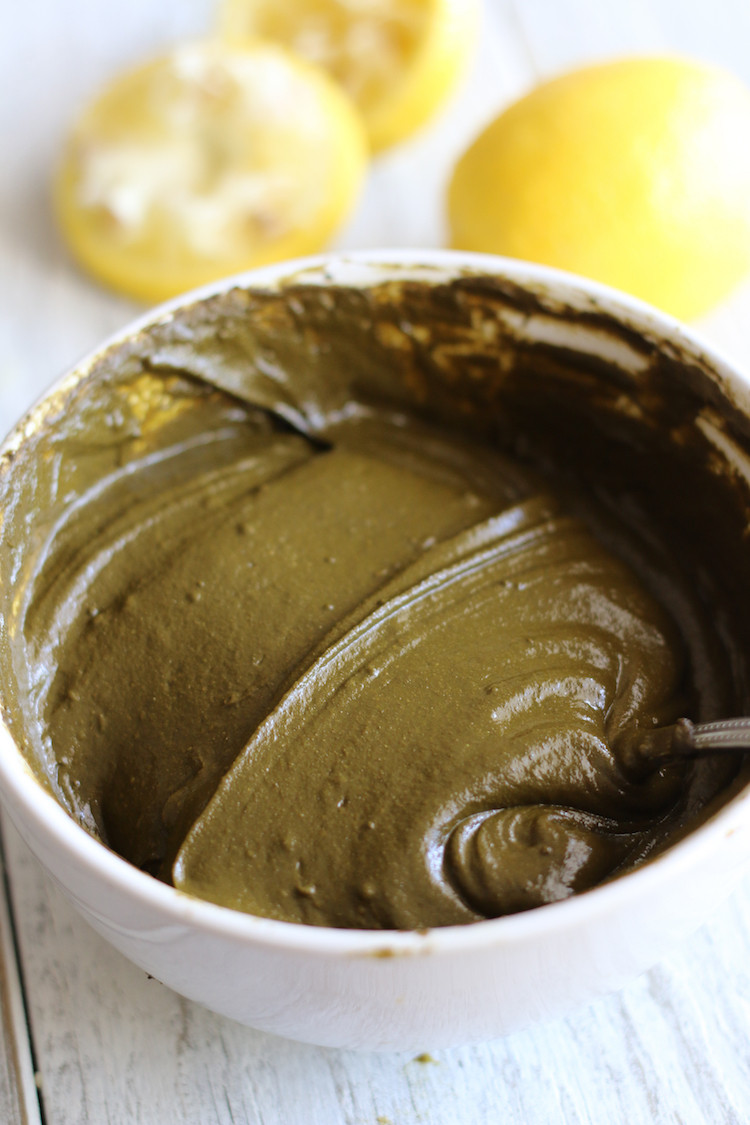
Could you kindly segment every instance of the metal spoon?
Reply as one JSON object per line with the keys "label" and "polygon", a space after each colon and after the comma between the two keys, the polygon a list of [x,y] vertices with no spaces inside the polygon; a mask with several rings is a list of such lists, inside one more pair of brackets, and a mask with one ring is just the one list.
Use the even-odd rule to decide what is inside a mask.
{"label": "metal spoon", "polygon": [[685,718],[679,719],[674,725],[645,733],[634,748],[640,762],[657,764],[663,761],[696,757],[716,753],[741,754],[750,751],[750,718],[743,717],[696,724]]}

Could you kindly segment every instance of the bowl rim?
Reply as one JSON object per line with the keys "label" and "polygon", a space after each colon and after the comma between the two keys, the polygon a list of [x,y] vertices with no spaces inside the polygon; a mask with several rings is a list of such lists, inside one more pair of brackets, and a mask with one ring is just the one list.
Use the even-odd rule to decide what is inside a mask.
{"label": "bowl rim", "polygon": [[[17,806],[25,811],[24,826],[34,825],[32,835],[50,841],[106,884],[160,913],[166,921],[259,946],[320,956],[378,957],[415,954],[448,955],[526,942],[590,922],[668,883],[738,830],[750,828],[750,783],[681,840],[639,868],[570,898],[520,913],[470,923],[415,931],[341,929],[276,920],[234,910],[189,895],[139,870],[79,826],[32,772],[3,719],[0,723],[0,799],[14,823]],[[23,439],[30,419],[51,392],[81,378],[104,352],[150,326],[168,320],[180,309],[234,288],[258,289],[298,282],[312,284],[334,281],[343,272],[342,282],[367,285],[395,277],[419,277],[435,281],[463,274],[501,276],[524,287],[556,292],[566,299],[580,297],[642,333],[655,334],[707,364],[730,390],[750,389],[750,380],[696,331],[638,299],[591,280],[553,268],[487,254],[447,250],[379,249],[316,255],[249,270],[187,292],[139,315],[73,365],[41,395],[0,445],[0,457]],[[91,906],[76,899],[87,913],[97,913]]]}

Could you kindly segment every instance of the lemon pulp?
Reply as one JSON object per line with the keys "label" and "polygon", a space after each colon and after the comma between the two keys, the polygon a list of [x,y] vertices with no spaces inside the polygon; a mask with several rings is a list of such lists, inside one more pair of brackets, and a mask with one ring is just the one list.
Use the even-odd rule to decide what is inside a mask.
{"label": "lemon pulp", "polygon": [[116,79],[82,115],[67,145],[56,187],[57,210],[65,236],[78,260],[101,280],[139,299],[159,300],[233,272],[321,249],[352,207],[366,166],[366,139],[356,110],[329,77],[275,45],[257,43],[231,47],[220,43],[187,44]]}
{"label": "lemon pulp", "polygon": [[362,111],[372,148],[376,151],[403,139],[429,119],[450,92],[466,64],[475,39],[479,10],[478,0],[226,0],[220,12],[220,32],[229,41],[238,41],[249,34],[279,41],[299,55],[325,68],[341,83]]}

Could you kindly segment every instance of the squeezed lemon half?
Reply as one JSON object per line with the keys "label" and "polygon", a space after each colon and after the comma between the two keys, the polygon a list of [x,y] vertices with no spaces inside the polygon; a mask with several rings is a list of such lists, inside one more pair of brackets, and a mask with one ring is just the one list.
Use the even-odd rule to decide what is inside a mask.
{"label": "squeezed lemon half", "polygon": [[697,317],[722,300],[750,269],[750,92],[737,78],[717,68],[678,58],[640,58],[593,66],[543,84],[510,107],[488,127],[458,162],[449,188],[448,207],[453,245],[464,249],[488,251],[568,269],[633,293],[686,320]]}
{"label": "squeezed lemon half", "polygon": [[116,79],[83,113],[67,144],[56,185],[56,206],[62,229],[77,260],[100,280],[136,298],[154,302],[234,272],[322,249],[355,202],[367,163],[367,142],[358,113],[338,86],[325,74],[276,45],[249,42],[239,47],[218,43],[189,43]]}
{"label": "squeezed lemon half", "polygon": [[248,35],[277,40],[301,56],[327,69],[354,99],[364,117],[372,149],[377,151],[410,135],[431,117],[453,88],[467,62],[475,41],[479,11],[479,0],[225,0],[220,12],[220,31],[227,41],[240,41]]}

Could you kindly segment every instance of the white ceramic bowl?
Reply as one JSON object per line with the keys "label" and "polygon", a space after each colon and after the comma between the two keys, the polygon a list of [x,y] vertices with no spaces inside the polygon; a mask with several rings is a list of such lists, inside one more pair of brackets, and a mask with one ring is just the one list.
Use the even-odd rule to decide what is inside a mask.
{"label": "white ceramic bowl", "polygon": [[[128,958],[182,995],[255,1028],[324,1045],[381,1049],[438,1047],[495,1037],[568,1010],[616,988],[654,963],[676,942],[709,917],[740,876],[750,854],[750,789],[746,788],[701,827],[646,866],[593,891],[541,909],[471,925],[420,932],[347,931],[288,924],[241,914],[186,896],[135,869],[79,828],[39,783],[4,725],[0,731],[0,798],[25,841],[88,922]],[[714,373],[723,393],[750,418],[750,397],[745,379],[672,319],[601,286],[542,268],[479,255],[388,251],[270,267],[211,287],[157,309],[107,343],[101,351],[147,325],[169,317],[181,305],[237,285],[247,287],[281,284],[289,274],[312,283],[331,277],[362,286],[403,274],[439,280],[463,270],[499,276],[544,297],[548,312],[526,318],[517,327],[527,338],[606,357],[626,369],[642,361],[623,335],[610,336],[592,321],[566,319],[566,308],[604,312],[653,341],[653,347],[680,350]],[[28,417],[4,443],[4,455],[26,439]],[[91,366],[91,356],[65,378],[74,382]]]}

